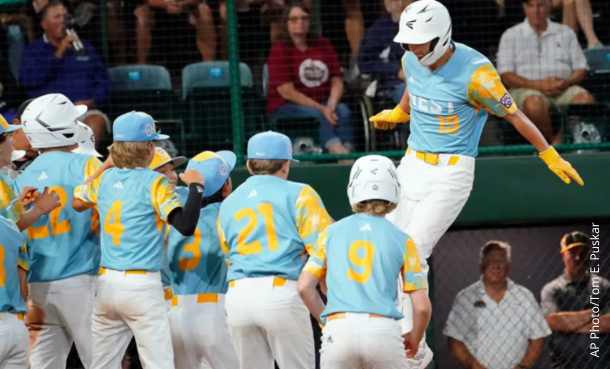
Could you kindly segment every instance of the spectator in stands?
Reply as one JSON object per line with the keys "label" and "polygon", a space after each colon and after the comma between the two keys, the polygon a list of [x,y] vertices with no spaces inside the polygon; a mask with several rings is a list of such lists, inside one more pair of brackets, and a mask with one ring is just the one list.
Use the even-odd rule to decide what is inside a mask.
{"label": "spectator in stands", "polygon": [[600,48],[604,46],[597,37],[593,27],[593,14],[590,0],[552,0],[553,6],[555,8],[561,9],[563,18],[562,23],[572,29],[577,33],[581,29],[585,35],[589,49]]}
{"label": "spectator in stands", "polygon": [[393,41],[398,31],[399,27],[398,23],[401,14],[404,10],[414,0],[385,0],[384,3],[388,13],[376,22],[368,29],[360,47],[359,69],[363,74],[372,75],[377,81],[377,94],[385,94],[392,97],[394,103],[398,104],[402,98],[406,86],[405,75],[402,66],[402,58],[405,52],[399,44]]}
{"label": "spectator in stands", "polygon": [[566,26],[552,22],[548,18],[551,7],[551,0],[524,0],[523,8],[527,19],[522,23],[508,29],[501,37],[498,55],[498,70],[504,84],[511,88],[509,91],[518,107],[534,122],[547,140],[553,144],[562,143],[563,131],[553,132],[549,108],[570,104],[592,103],[595,101],[592,95],[579,85],[587,75],[588,67],[586,59],[573,30]]}
{"label": "spectator in stands", "polygon": [[331,153],[342,154],[352,151],[354,140],[353,125],[349,108],[344,104],[339,104],[344,88],[341,70],[336,52],[330,42],[310,29],[310,11],[298,2],[285,8],[283,19],[283,28],[280,41],[273,43],[267,63],[269,72],[268,105],[268,113],[278,116],[310,116],[320,119],[319,137],[321,145]]}
{"label": "spectator in stands", "polygon": [[[590,237],[582,232],[574,231],[564,235],[560,243],[561,253],[565,267],[563,274],[543,287],[541,294],[541,302],[542,310],[550,327],[553,331],[549,344],[554,368],[569,369],[610,369],[610,307],[610,281],[596,274],[600,269],[599,261],[588,267],[592,249],[591,240],[597,241],[592,245],[599,251],[599,236]],[[601,348],[597,353],[598,358],[592,355],[593,349],[591,343]],[[592,331],[596,334],[595,339],[591,335]],[[595,288],[595,293],[591,292]]]}
{"label": "spectator in stands", "polygon": [[552,334],[532,293],[524,287],[516,284],[507,277],[510,268],[511,248],[509,244],[499,241],[489,241],[480,250],[481,279],[458,293],[454,302],[443,333],[447,336],[450,352],[466,368],[480,369],[484,368],[497,369],[530,368],[537,360],[544,346],[544,337]]}
{"label": "spectator in stands", "polygon": [[[86,41],[79,40],[75,34],[68,34],[64,22],[68,14],[66,9],[60,1],[52,0],[43,8],[41,25],[44,31],[43,37],[27,46],[23,56],[19,79],[26,91],[29,98],[34,98],[51,93],[60,93],[65,95],[77,105],[86,105],[90,109],[79,120],[91,127],[94,132],[97,144],[105,134],[111,132],[111,125],[107,116],[95,107],[103,104],[110,98],[111,86],[107,72],[93,46]],[[82,45],[82,50],[75,50],[75,41],[77,46]]]}
{"label": "spectator in stands", "polygon": [[[171,22],[182,22],[187,23],[195,27],[196,33],[196,44],[203,61],[212,61],[216,60],[216,32],[212,15],[212,11],[205,1],[199,0],[148,0],[134,10],[137,21],[136,31],[137,45],[137,60],[139,64],[147,64],[152,43],[152,29],[155,23],[155,18],[163,13],[168,14],[164,17]],[[180,35],[170,31],[170,42],[173,42]]]}

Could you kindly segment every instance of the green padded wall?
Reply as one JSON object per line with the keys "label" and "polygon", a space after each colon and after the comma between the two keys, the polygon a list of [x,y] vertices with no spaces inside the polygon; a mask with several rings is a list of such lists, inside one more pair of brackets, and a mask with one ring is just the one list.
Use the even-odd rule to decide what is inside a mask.
{"label": "green padded wall", "polygon": [[[593,153],[589,154],[569,154],[563,155],[579,172],[585,183],[584,188],[575,184],[567,185],[554,175],[538,157],[534,156],[483,158],[477,159],[474,188],[470,198],[457,220],[456,225],[515,223],[568,220],[574,219],[610,217],[610,153]],[[319,193],[333,218],[340,219],[351,213],[346,192],[350,166],[334,164],[306,165],[301,164],[292,166],[289,179],[293,181],[308,183]],[[235,187],[240,184],[249,176],[245,168],[237,168],[232,175]]]}

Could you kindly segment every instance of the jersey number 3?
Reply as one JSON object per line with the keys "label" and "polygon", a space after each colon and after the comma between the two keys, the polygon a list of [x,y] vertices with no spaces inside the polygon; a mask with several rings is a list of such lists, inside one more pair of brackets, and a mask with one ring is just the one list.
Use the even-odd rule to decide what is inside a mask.
{"label": "jersey number 3", "polygon": [[[369,279],[371,275],[375,250],[373,244],[368,241],[356,241],[350,245],[348,255],[350,263],[359,268],[360,272],[356,272],[351,266],[346,273],[348,278],[362,284],[366,283]],[[360,253],[364,255],[361,256],[357,255]]]}
{"label": "jersey number 3", "polygon": [[[245,242],[248,236],[256,227],[258,223],[258,216],[255,210],[250,208],[243,208],[235,213],[234,218],[238,222],[245,218],[248,218],[248,224],[238,233],[237,249],[238,253],[242,255],[257,254],[262,252],[262,243],[258,240],[247,243]],[[273,208],[271,204],[259,204],[257,208],[259,214],[263,216],[267,237],[269,250],[276,250],[278,247],[278,240],[273,221]]]}

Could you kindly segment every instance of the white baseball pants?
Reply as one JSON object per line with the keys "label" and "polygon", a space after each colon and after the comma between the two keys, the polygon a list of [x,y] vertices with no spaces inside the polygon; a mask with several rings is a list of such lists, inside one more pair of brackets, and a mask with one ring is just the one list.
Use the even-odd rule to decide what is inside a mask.
{"label": "white baseball pants", "polygon": [[[438,164],[432,165],[418,158],[415,150],[408,150],[397,169],[398,178],[401,185],[401,197],[397,208],[392,213],[388,214],[386,218],[409,235],[413,240],[419,254],[422,270],[427,279],[429,268],[427,260],[431,255],[434,247],[458,216],[467,201],[473,186],[474,177],[475,159],[467,156],[444,154],[439,154]],[[406,316],[401,322],[404,334],[412,330],[412,305],[408,295],[403,294],[402,313]]]}
{"label": "white baseball pants", "polygon": [[[30,369],[30,364],[28,359],[29,353],[29,334],[23,320],[23,314],[16,314],[5,312],[0,313],[0,368],[5,369]],[[63,365],[65,366],[65,360]]]}
{"label": "white baseball pants", "polygon": [[29,284],[30,299],[26,321],[30,337],[30,364],[33,369],[51,369],[62,368],[66,366],[66,361],[73,343],[74,343],[84,368],[89,369],[91,365],[92,355],[92,346],[91,323],[94,295],[97,282],[97,276],[87,275],[80,275],[64,279],[50,282],[34,282]]}
{"label": "white baseball pants", "polygon": [[93,358],[92,369],[103,369],[119,367],[126,349],[132,337],[136,340],[139,357],[142,364],[147,369],[174,369],[174,361],[168,317],[168,309],[165,300],[159,272],[119,271],[103,269],[99,278],[96,296],[94,301],[92,330],[93,340]]}
{"label": "white baseball pants", "polygon": [[280,368],[299,369],[311,369],[315,367],[315,353],[312,328],[309,312],[297,292],[296,287],[297,282],[276,277],[263,277],[259,278],[248,278],[232,281],[226,297],[227,320],[232,339],[240,364],[240,369],[274,369],[274,358]]}
{"label": "white baseball pants", "polygon": [[345,313],[346,317],[328,321],[322,331],[321,364],[321,369],[350,369],[354,368],[371,369],[407,369],[407,361],[400,327],[393,318],[371,317],[367,314],[355,313]]}
{"label": "white baseball pants", "polygon": [[174,355],[175,369],[197,369],[206,368],[239,369],[239,363],[230,336],[226,318],[225,305],[225,296],[221,294],[195,294],[191,295],[177,295],[173,297],[169,315],[169,319]]}

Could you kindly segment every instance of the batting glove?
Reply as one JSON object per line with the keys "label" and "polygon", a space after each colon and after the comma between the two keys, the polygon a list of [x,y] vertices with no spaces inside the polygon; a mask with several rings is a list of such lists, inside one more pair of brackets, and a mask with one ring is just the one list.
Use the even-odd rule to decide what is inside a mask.
{"label": "batting glove", "polygon": [[374,123],[374,127],[377,129],[384,130],[393,129],[396,124],[407,123],[410,119],[410,115],[406,113],[397,105],[394,109],[390,110],[384,110],[376,115],[370,118],[369,121]]}
{"label": "batting glove", "polygon": [[571,165],[571,164],[560,157],[555,148],[551,147],[544,151],[539,154],[540,158],[547,164],[550,170],[554,173],[567,184],[571,183],[570,178],[574,179],[579,185],[583,186],[584,182],[583,181],[575,169]]}

